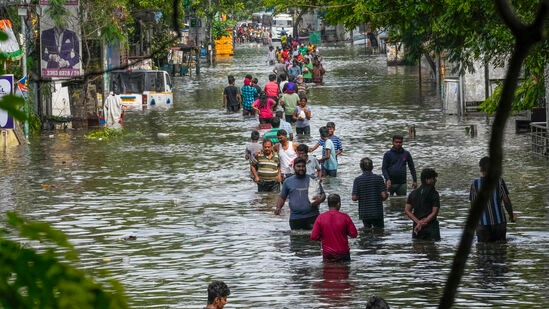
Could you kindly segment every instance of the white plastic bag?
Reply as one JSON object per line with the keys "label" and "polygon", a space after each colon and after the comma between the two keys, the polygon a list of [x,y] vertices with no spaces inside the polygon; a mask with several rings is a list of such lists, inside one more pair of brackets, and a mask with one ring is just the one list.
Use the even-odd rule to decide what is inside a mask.
{"label": "white plastic bag", "polygon": [[309,201],[313,204],[314,200],[319,199],[321,194],[322,194],[322,190],[320,182],[316,179],[310,178],[309,176],[308,196]]}

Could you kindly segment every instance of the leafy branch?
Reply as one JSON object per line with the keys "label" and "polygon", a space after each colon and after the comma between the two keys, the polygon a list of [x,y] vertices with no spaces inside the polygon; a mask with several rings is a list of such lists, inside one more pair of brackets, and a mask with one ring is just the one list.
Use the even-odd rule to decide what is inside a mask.
{"label": "leafy branch", "polygon": [[[96,282],[83,271],[76,268],[72,263],[77,262],[78,258],[77,252],[69,242],[65,234],[50,227],[48,223],[30,222],[11,212],[7,212],[7,221],[11,229],[0,231],[0,293],[0,307],[5,308],[110,308],[128,308],[122,285],[117,280],[108,280],[105,286]],[[30,248],[21,246],[18,242],[6,238],[7,233],[17,232],[20,237],[40,242],[40,244],[48,247],[40,251]],[[61,256],[58,252],[65,252]]]}

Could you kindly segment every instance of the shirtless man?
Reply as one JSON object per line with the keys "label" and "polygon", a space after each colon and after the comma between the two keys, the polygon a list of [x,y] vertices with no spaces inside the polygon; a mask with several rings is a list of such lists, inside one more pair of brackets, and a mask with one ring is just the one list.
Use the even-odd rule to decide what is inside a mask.
{"label": "shirtless man", "polygon": [[297,149],[298,145],[288,140],[287,133],[284,129],[277,130],[277,135],[279,143],[274,146],[274,151],[278,152],[280,163],[280,169],[284,179],[292,175],[292,165],[293,161],[297,156]]}

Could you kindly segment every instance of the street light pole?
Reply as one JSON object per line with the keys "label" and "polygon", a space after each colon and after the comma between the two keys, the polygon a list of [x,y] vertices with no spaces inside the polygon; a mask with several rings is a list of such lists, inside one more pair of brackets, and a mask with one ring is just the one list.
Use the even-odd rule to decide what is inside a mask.
{"label": "street light pole", "polygon": [[[28,7],[30,0],[22,0],[21,4],[18,8],[18,14],[21,18],[21,30],[22,38],[21,42],[22,48],[22,74],[24,79],[27,75],[27,57],[26,44],[27,38],[26,31],[27,33],[25,20],[28,13]],[[25,139],[28,140],[29,138],[29,123],[27,118],[24,123],[23,132],[24,130]],[[25,110],[28,119],[30,115],[28,100],[26,100]]]}
{"label": "street light pole", "polygon": [[27,10],[26,7],[20,7],[18,12],[21,19],[22,45],[23,56],[22,57],[22,68],[23,72],[22,73],[23,77],[27,75],[27,65],[26,44],[26,26],[25,19],[27,14]]}

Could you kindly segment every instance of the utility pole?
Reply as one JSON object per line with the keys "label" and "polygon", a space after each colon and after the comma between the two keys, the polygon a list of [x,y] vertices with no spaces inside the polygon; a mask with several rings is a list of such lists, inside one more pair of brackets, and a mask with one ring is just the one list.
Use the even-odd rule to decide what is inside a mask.
{"label": "utility pole", "polygon": [[[28,7],[30,0],[22,0],[18,8],[18,14],[21,18],[21,33],[22,35],[21,46],[23,54],[22,59],[22,73],[24,79],[27,75],[27,52],[26,47],[27,39],[26,20],[28,13]],[[29,124],[28,119],[24,122],[23,132],[24,130],[25,139],[28,140],[29,138]],[[25,109],[26,114],[29,119],[30,113],[28,99],[28,92],[27,94],[27,98],[24,97],[26,102]]]}
{"label": "utility pole", "polygon": [[208,12],[207,17],[209,20],[207,21],[208,41],[206,46],[207,50],[208,65],[211,67],[213,63],[212,54],[212,48],[213,44],[212,35],[212,30],[214,17],[211,0],[209,0],[208,3]]}

